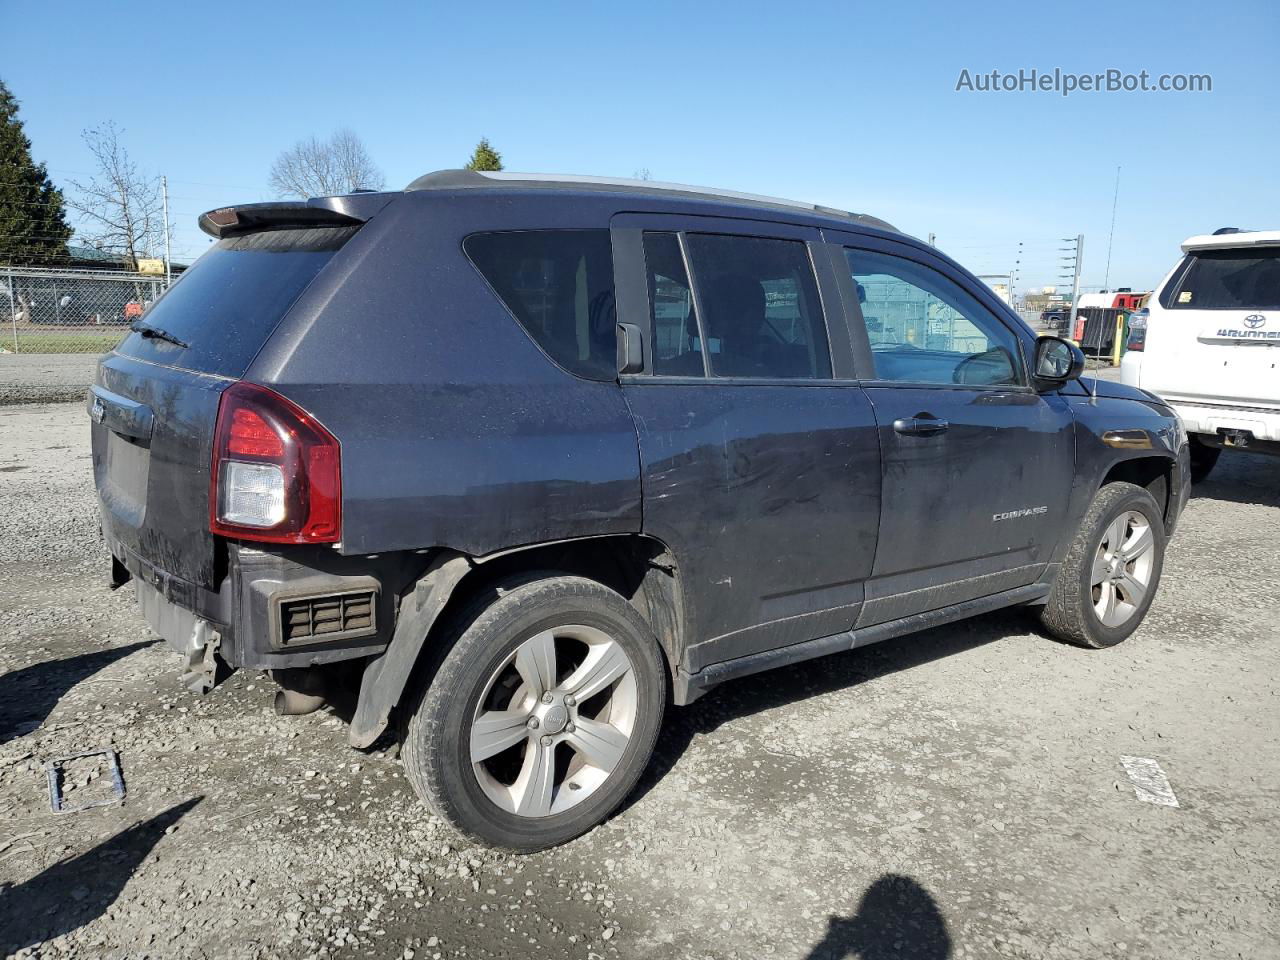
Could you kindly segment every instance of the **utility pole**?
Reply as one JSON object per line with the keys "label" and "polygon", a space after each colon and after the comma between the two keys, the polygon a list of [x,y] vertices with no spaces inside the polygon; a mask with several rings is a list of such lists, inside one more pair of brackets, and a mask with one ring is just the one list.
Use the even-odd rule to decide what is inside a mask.
{"label": "utility pole", "polygon": [[165,248],[165,265],[166,289],[171,283],[170,229],[167,184],[167,176],[162,176],[162,192]]}
{"label": "utility pole", "polygon": [[[1061,257],[1060,261],[1072,263],[1072,299],[1071,310],[1068,323],[1068,338],[1073,339],[1077,317],[1081,270],[1084,241],[1084,237],[1083,234],[1076,236],[1073,247],[1060,248],[1061,251],[1071,253],[1071,256]],[[1063,238],[1063,242],[1072,242],[1070,238]],[[1065,274],[1061,279],[1066,279]]]}

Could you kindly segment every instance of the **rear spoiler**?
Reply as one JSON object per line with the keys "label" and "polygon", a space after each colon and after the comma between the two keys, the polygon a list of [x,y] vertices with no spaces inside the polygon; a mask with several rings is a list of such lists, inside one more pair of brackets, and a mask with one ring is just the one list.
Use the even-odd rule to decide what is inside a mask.
{"label": "rear spoiler", "polygon": [[260,231],[291,228],[356,226],[365,222],[386,204],[396,194],[388,193],[365,193],[298,201],[280,201],[223,207],[201,214],[197,222],[203,232],[218,239]]}

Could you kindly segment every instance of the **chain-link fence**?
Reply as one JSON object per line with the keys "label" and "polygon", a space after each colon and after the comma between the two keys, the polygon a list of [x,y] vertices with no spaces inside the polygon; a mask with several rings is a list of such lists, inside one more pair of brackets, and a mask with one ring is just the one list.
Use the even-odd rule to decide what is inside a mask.
{"label": "chain-link fence", "polygon": [[0,345],[14,354],[100,354],[112,349],[127,332],[129,326],[165,290],[164,276],[110,271],[81,271],[0,267],[0,317],[8,322]]}
{"label": "chain-link fence", "polygon": [[1,403],[77,398],[92,380],[95,362],[100,355],[112,350],[127,333],[130,326],[165,289],[167,280],[161,275],[114,271],[80,270],[0,266],[0,399]]}

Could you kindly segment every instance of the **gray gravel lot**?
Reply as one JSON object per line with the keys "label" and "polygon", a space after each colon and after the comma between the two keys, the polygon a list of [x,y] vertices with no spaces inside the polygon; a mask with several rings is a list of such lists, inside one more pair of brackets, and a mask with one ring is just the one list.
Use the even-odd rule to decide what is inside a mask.
{"label": "gray gravel lot", "polygon": [[93,382],[99,356],[95,354],[14,354],[0,352],[0,407],[8,405],[68,401],[78,400],[84,396],[88,385]]}
{"label": "gray gravel lot", "polygon": [[[625,808],[607,824],[560,850],[517,858],[458,843],[416,803],[387,742],[366,753],[349,750],[337,716],[274,717],[269,682],[243,673],[204,699],[179,687],[177,660],[149,637],[126,594],[105,589],[81,405],[0,406],[0,953],[24,956],[127,957],[651,958],[1266,957],[1280,954],[1280,701],[1277,696],[1280,589],[1280,460],[1228,455],[1192,501],[1170,551],[1160,595],[1140,633],[1113,651],[1081,651],[1034,633],[1025,614],[1014,610],[733,683],[668,718],[654,767]],[[55,817],[49,810],[42,761],[108,743],[119,750],[129,792],[125,804]],[[1153,757],[1169,776],[1179,808],[1138,802],[1119,757]],[[76,777],[71,785],[90,795],[102,781]]]}

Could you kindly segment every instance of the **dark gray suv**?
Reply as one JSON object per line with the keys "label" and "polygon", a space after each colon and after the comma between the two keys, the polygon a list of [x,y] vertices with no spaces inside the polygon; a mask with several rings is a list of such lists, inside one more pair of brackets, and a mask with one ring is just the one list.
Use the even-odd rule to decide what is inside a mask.
{"label": "dark gray suv", "polygon": [[354,705],[349,741],[360,748],[397,729],[411,782],[439,815],[467,835],[520,851],[567,841],[604,819],[632,788],[649,758],[667,704],[686,705],[720,682],[1016,604],[1033,607],[1051,634],[1094,648],[1120,643],[1145,617],[1188,486],[1187,440],[1175,415],[1153,395],[1111,383],[1080,383],[1083,357],[1070,342],[1035,335],[975,277],[938,252],[874,218],[793,202],[644,182],[449,171],[424,176],[402,191],[222,208],[200,218],[217,243],[135,325],[134,332],[102,362],[88,400],[102,523],[117,586],[132,579],[145,619],[185,657],[187,684],[204,692],[237,667],[272,672],[281,713],[305,713],[346,690]]}

